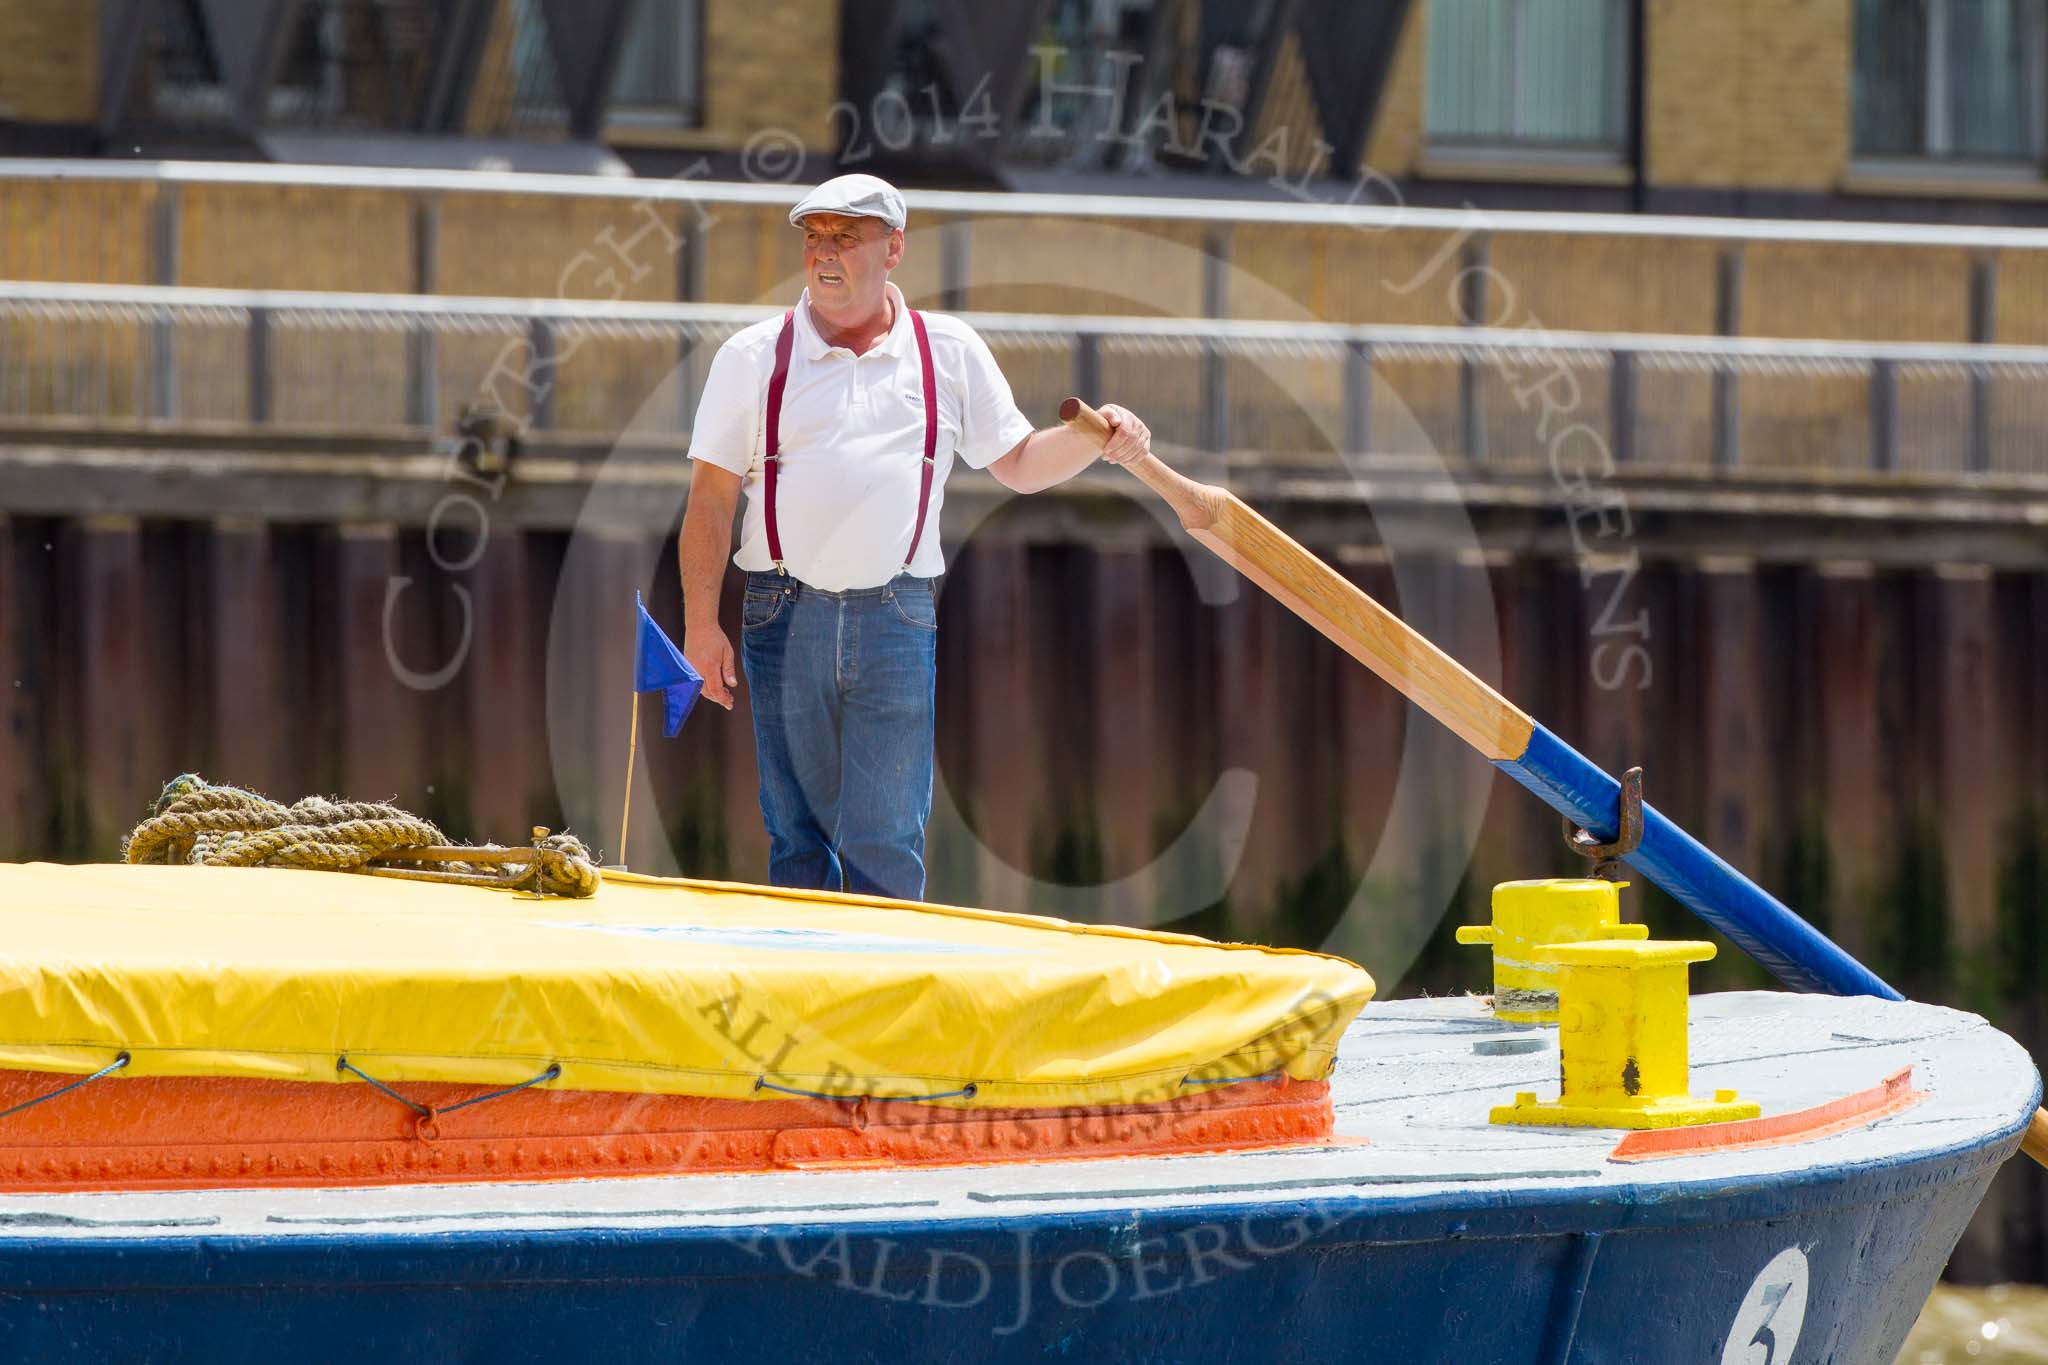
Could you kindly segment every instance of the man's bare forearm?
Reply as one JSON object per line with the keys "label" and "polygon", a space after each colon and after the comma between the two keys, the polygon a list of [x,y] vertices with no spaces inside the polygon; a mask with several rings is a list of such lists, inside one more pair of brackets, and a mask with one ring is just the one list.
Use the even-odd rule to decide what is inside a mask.
{"label": "man's bare forearm", "polygon": [[1034,431],[998,462],[1004,467],[996,475],[1005,485],[1018,492],[1033,493],[1055,486],[1071,478],[1096,460],[1101,448],[1099,441],[1068,426],[1061,425]]}
{"label": "man's bare forearm", "polygon": [[679,541],[679,564],[683,593],[686,630],[706,626],[716,629],[724,575],[730,555],[733,513],[736,506],[736,484],[732,491],[716,486],[723,471],[707,476],[701,466],[693,472],[693,484]]}

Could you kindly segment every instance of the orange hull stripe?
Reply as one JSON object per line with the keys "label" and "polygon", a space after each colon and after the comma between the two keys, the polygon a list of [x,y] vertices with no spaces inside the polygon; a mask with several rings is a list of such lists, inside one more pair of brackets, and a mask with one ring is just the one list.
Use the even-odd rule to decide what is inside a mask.
{"label": "orange hull stripe", "polygon": [[[1106,1157],[1292,1146],[1324,1142],[1334,1129],[1327,1082],[1279,1079],[1226,1086],[1157,1104],[1058,1109],[996,1109],[792,1098],[751,1101],[645,1094],[528,1090],[425,1121],[368,1086],[213,1078],[104,1079],[0,1121],[0,1191],[23,1192],[276,1186],[345,1186],[775,1170],[842,1165],[911,1166]],[[0,1071],[0,1110],[76,1078],[38,1072]],[[486,1092],[488,1087],[414,1083],[400,1089],[418,1104],[443,1107]]]}
{"label": "orange hull stripe", "polygon": [[1870,1124],[1919,1104],[1928,1092],[1912,1090],[1910,1065],[1871,1088],[1804,1110],[1754,1119],[1632,1132],[1623,1138],[1610,1153],[1610,1161],[1635,1161],[1809,1141]]}

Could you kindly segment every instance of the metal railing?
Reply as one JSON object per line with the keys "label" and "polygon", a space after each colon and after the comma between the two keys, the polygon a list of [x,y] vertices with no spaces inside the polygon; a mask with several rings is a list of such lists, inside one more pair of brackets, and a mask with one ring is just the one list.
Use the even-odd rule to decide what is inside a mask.
{"label": "metal railing", "polygon": [[[1339,451],[1377,456],[1436,453],[1502,466],[1542,463],[1584,471],[1607,461],[1653,470],[2048,476],[2048,347],[1686,337],[1477,328],[962,313],[995,350],[1025,411],[1044,416],[1070,391],[1140,406],[1163,442],[1185,448],[1315,460]],[[776,314],[762,306],[0,283],[0,417],[217,422],[262,429],[450,430],[462,404],[488,398],[529,426],[611,437],[626,429],[672,437],[686,433],[712,349],[736,330]]]}
{"label": "metal railing", "polygon": [[[913,225],[945,223],[931,248],[945,305],[957,309],[1014,307],[1015,294],[985,283],[975,265],[1017,254],[1020,237],[1109,228],[1139,235],[1134,257],[1162,311],[1236,317],[1299,314],[1357,321],[1523,324],[1697,334],[2048,342],[2048,230],[1607,214],[1486,212],[1370,202],[1392,186],[1273,185],[1270,200],[911,191]],[[0,244],[0,276],[123,283],[325,287],[334,282],[416,292],[615,294],[596,267],[572,270],[580,252],[640,281],[646,270],[622,256],[627,244],[667,258],[633,297],[751,302],[795,261],[762,272],[781,249],[779,213],[802,193],[798,184],[226,163],[24,160],[0,162],[0,200],[13,198],[15,217]],[[1275,282],[1299,307],[1275,309],[1269,292],[1220,286],[1232,267]],[[1145,255],[1142,243],[1162,236],[1192,251]],[[1051,254],[1084,266],[1090,248],[1071,244]],[[1419,292],[1406,282],[1423,268],[1444,276]]]}

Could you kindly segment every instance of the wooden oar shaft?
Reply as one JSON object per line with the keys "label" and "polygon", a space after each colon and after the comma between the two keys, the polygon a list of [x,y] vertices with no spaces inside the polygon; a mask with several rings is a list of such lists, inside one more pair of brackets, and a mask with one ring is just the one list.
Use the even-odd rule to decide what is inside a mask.
{"label": "wooden oar shaft", "polygon": [[[1611,839],[1616,832],[1620,784],[1226,490],[1195,482],[1148,455],[1124,466],[1171,506],[1188,532],[1436,718],[1533,793],[1586,829]],[[1799,989],[1900,998],[1897,992],[1781,903],[1645,803],[1643,839],[1627,862],[1700,915],[1787,983]],[[1067,398],[1060,408],[1061,421],[1105,441],[1111,429],[1099,413],[1077,398]],[[2048,1110],[2037,1110],[2023,1141],[2023,1150],[2048,1167]]]}
{"label": "wooden oar shaft", "polygon": [[[1354,584],[1322,562],[1227,490],[1195,482],[1149,454],[1124,466],[1170,505],[1191,535],[1490,759],[1513,759],[1525,751],[1534,726],[1529,717]],[[1104,440],[1110,428],[1098,412],[1071,396],[1060,407],[1062,421]]]}

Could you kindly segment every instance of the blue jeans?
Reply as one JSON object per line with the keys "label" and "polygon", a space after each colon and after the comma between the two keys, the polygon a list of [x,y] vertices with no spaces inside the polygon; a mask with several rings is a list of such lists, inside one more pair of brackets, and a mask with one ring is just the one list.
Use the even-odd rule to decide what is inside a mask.
{"label": "blue jeans", "polygon": [[916,901],[924,892],[924,829],[930,813],[933,767],[937,618],[932,580],[900,575],[883,587],[834,593],[772,573],[749,573],[742,614],[741,656],[750,691],[760,777],[760,801],[770,841],[769,883],[776,886],[847,891]]}

